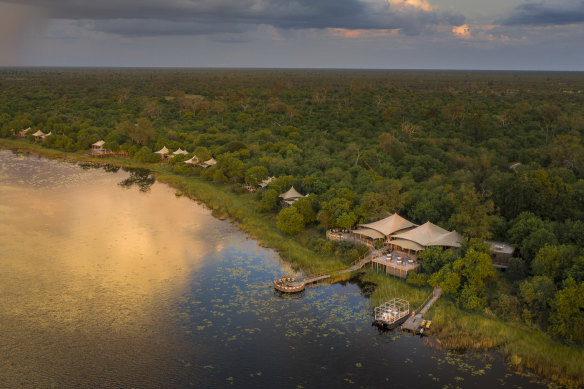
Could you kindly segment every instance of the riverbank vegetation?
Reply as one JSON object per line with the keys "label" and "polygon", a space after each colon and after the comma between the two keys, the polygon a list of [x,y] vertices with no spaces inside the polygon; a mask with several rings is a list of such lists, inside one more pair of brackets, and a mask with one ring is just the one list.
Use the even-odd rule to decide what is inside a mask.
{"label": "riverbank vegetation", "polygon": [[[307,272],[340,269],[363,253],[360,247],[327,241],[323,232],[329,228],[350,228],[357,223],[381,219],[394,211],[416,223],[431,222],[460,232],[469,240],[458,255],[430,249],[422,257],[422,271],[406,283],[366,274],[379,286],[372,299],[392,297],[396,287],[415,301],[433,285],[441,284],[448,298],[432,308],[443,337],[453,343],[499,347],[514,362],[560,380],[558,370],[572,381],[583,384],[584,373],[569,360],[576,353],[581,356],[584,339],[584,123],[584,75],[580,73],[484,72],[436,72],[213,70],[139,70],[3,69],[0,73],[0,133],[4,147],[23,147],[53,157],[87,158],[89,146],[102,138],[108,150],[128,152],[128,156],[102,159],[121,165],[147,167],[156,173],[158,179],[207,204],[217,216],[231,217],[246,231]],[[481,243],[486,239],[506,241],[519,247],[505,274],[488,266],[489,250]],[[278,196],[292,186],[307,197],[283,210]],[[165,146],[189,151],[163,164],[154,152]],[[215,157],[217,164],[206,169],[183,163],[194,155],[202,161]],[[248,191],[270,176],[276,177],[265,190]],[[37,129],[52,135],[36,142],[32,135]],[[450,331],[460,331],[469,336],[455,339]],[[548,350],[554,360],[532,349]],[[32,128],[18,141],[20,130]],[[489,324],[471,326],[471,320]]]}

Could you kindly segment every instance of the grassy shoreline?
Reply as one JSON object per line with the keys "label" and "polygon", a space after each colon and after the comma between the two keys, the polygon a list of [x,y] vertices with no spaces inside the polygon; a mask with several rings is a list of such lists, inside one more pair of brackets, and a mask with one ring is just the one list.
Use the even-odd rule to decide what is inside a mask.
{"label": "grassy shoreline", "polygon": [[[561,385],[577,387],[584,385],[584,348],[565,345],[538,331],[503,321],[478,313],[461,310],[446,298],[441,298],[432,308],[427,316],[433,319],[437,346],[457,350],[499,350],[512,367],[520,371],[526,369],[530,370]],[[24,140],[0,139],[0,148],[70,161],[104,163],[125,167],[145,168],[152,171],[158,180],[177,189],[190,198],[203,203],[212,210],[214,215],[221,218],[227,217],[237,224],[239,228],[263,245],[274,249],[296,268],[308,273],[338,270],[346,266],[339,259],[320,255],[305,247],[298,241],[282,234],[276,227],[272,216],[258,212],[247,194],[238,194],[198,177],[182,176],[171,171],[167,165],[139,163],[128,158],[110,158],[104,159],[90,156],[85,153],[70,153],[46,148]],[[426,297],[430,289],[413,287],[400,280],[384,276],[369,270],[362,275],[362,281],[374,283],[376,287],[371,296],[371,305],[376,305],[392,297],[398,296],[409,300],[414,307]]]}

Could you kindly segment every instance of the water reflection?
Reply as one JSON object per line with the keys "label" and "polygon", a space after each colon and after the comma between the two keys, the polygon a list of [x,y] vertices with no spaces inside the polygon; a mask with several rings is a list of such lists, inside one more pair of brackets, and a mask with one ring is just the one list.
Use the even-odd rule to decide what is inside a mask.
{"label": "water reflection", "polygon": [[129,188],[135,185],[143,192],[149,192],[150,188],[155,181],[154,177],[149,170],[145,169],[135,168],[123,168],[123,170],[130,173],[130,176],[122,180],[119,185],[126,188]]}
{"label": "water reflection", "polygon": [[[19,387],[28,382],[30,387],[46,387],[54,383],[72,382],[76,386],[86,386],[97,377],[110,377],[126,384],[158,382],[173,374],[176,361],[171,351],[182,344],[171,328],[169,301],[182,292],[190,274],[203,265],[204,258],[216,251],[226,235],[224,224],[211,217],[209,211],[183,198],[176,198],[167,186],[148,183],[150,190],[147,194],[134,190],[120,190],[116,183],[128,177],[124,171],[113,174],[94,169],[86,171],[75,165],[37,159],[0,151],[0,326],[3,334],[0,343],[0,386]],[[157,365],[166,367],[153,372],[152,367]],[[143,177],[142,172],[131,172],[137,177]]]}
{"label": "water reflection", "polygon": [[102,169],[82,170],[79,166],[16,155],[0,150],[0,362],[0,387],[224,387],[231,384],[241,387],[408,387],[537,387],[529,381],[506,371],[501,360],[471,360],[426,348],[419,339],[396,332],[381,334],[371,326],[371,308],[359,285],[352,283],[307,289],[303,294],[283,298],[273,292],[272,279],[289,270],[271,250],[264,249],[226,222],[214,219],[208,210],[187,199],[175,197],[173,189],[151,182],[146,193],[133,183],[124,191],[116,183],[133,177],[148,178],[144,173],[119,171],[111,174]]}

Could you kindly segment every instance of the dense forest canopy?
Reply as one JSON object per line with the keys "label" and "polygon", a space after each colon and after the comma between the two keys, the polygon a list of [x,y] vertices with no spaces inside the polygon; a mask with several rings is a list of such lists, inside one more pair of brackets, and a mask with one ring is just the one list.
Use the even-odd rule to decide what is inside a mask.
{"label": "dense forest canopy", "polygon": [[[164,147],[186,149],[190,154],[173,158],[169,165],[179,174],[200,176],[239,191],[246,184],[254,186],[269,176],[277,177],[266,190],[250,194],[259,211],[274,215],[279,229],[292,235],[314,229],[313,249],[330,254],[336,249],[323,239],[321,228],[349,228],[358,223],[381,219],[394,211],[416,223],[430,221],[448,229],[455,229],[470,238],[508,241],[519,248],[519,257],[513,260],[505,276],[513,286],[508,292],[489,298],[484,280],[493,277],[491,267],[485,265],[479,243],[470,243],[459,257],[431,249],[424,256],[423,274],[410,282],[450,285],[461,306],[471,309],[489,308],[505,318],[535,325],[567,340],[584,342],[584,73],[421,71],[145,69],[4,69],[0,71],[0,134],[7,138],[27,127],[52,133],[42,145],[68,151],[83,151],[102,138],[110,150],[126,150],[132,158],[145,162],[158,162],[160,157],[152,152]],[[310,197],[280,211],[278,195],[292,186]],[[218,164],[207,169],[193,168],[181,162],[196,155],[201,161],[214,157]]]}

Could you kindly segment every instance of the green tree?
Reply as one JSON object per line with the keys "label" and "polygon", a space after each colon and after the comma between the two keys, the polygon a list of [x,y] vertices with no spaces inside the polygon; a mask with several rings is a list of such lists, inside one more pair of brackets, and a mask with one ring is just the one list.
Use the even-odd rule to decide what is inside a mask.
{"label": "green tree", "polygon": [[254,166],[250,168],[245,172],[245,182],[249,185],[253,187],[257,187],[268,175],[268,171],[266,167],[262,166]]}
{"label": "green tree", "polygon": [[552,303],[553,311],[551,318],[551,332],[567,340],[579,342],[584,342],[584,282],[577,283],[572,278],[568,278],[564,283],[563,288],[557,292]]}
{"label": "green tree", "polygon": [[463,184],[457,192],[453,194],[455,207],[455,212],[451,217],[449,221],[454,228],[467,236],[473,238],[486,239],[491,236],[491,214],[494,209],[493,201],[487,200],[481,200],[472,186]]}
{"label": "green tree", "polygon": [[272,212],[277,209],[279,196],[277,191],[273,189],[269,189],[261,193],[261,199],[258,206],[258,210],[265,212]]}
{"label": "green tree", "polygon": [[277,217],[277,227],[283,232],[289,234],[295,234],[302,231],[305,225],[304,220],[302,216],[295,207],[289,207],[281,210]]}
{"label": "green tree", "polygon": [[295,207],[302,216],[305,224],[310,224],[316,220],[316,215],[313,208],[313,204],[310,196],[308,197],[301,198],[294,202],[293,207]]}
{"label": "green tree", "polygon": [[525,305],[522,316],[524,320],[528,323],[538,324],[541,328],[545,329],[547,325],[551,309],[550,307],[554,298],[555,288],[553,280],[546,276],[534,276],[533,278],[523,281],[519,287],[519,294]]}

